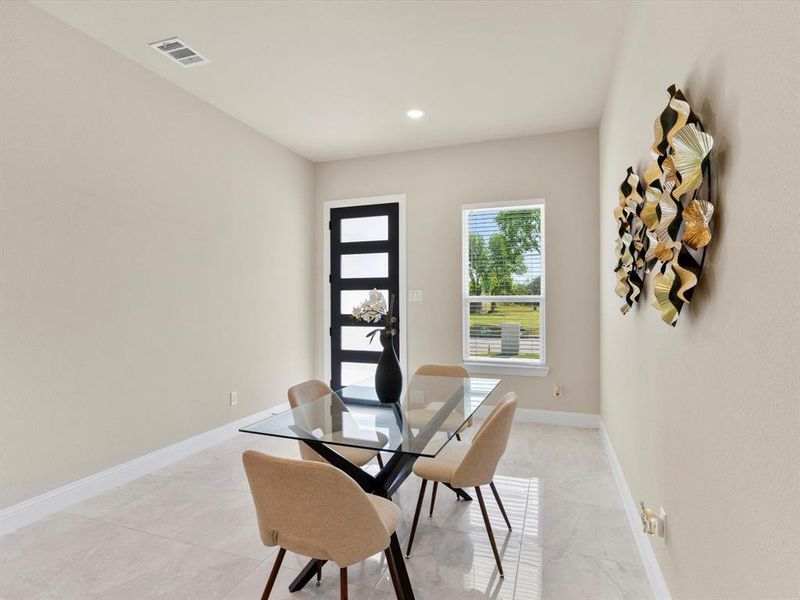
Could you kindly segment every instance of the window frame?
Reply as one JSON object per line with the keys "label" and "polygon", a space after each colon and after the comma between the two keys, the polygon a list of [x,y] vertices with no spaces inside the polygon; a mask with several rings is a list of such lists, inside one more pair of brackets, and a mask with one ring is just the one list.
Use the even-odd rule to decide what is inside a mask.
{"label": "window frame", "polygon": [[[462,235],[461,301],[462,315],[462,363],[470,372],[519,375],[545,376],[549,371],[546,361],[546,244],[545,238],[546,208],[545,198],[466,204],[461,205]],[[540,210],[540,271],[540,295],[504,296],[470,296],[469,291],[469,214],[476,211],[492,211],[500,209],[520,209],[523,208],[535,208]],[[469,347],[469,302],[488,302],[535,302],[539,304],[540,322],[540,336],[541,350],[539,359],[509,358],[486,358],[470,356]]]}

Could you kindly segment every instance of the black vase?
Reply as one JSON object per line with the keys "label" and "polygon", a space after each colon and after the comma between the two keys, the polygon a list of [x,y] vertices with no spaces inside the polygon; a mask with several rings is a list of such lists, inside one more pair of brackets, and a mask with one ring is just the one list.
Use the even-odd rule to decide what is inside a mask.
{"label": "black vase", "polygon": [[375,385],[377,396],[382,403],[397,403],[400,399],[403,385],[402,374],[396,353],[392,341],[392,336],[381,330],[380,337],[380,341],[383,348],[375,373]]}

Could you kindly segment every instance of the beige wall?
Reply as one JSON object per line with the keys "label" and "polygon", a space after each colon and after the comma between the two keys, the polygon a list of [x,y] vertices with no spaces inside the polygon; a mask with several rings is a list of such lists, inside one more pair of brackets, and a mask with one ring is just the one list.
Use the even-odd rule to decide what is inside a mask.
{"label": "beige wall", "polygon": [[[668,545],[652,543],[673,598],[798,598],[799,467],[798,310],[798,166],[800,70],[799,5],[770,3],[639,3],[634,7],[600,130],[600,300],[602,414],[634,496],[668,511]],[[716,236],[694,302],[684,310],[675,330],[665,325],[650,304],[651,290],[642,305],[623,318],[613,288],[613,207],[627,166],[644,167],[652,137],[652,123],[667,101],[666,87],[673,82],[682,88],[715,140],[714,159],[717,194]]]}
{"label": "beige wall", "polygon": [[[551,368],[548,377],[504,377],[505,387],[519,391],[522,407],[598,413],[597,298],[597,129],[585,130],[316,164],[316,193],[319,224],[324,200],[404,193],[407,197],[407,287],[425,291],[423,303],[408,303],[408,370],[429,362],[461,363],[461,204],[537,198],[546,198],[547,360]],[[322,294],[322,249],[317,247],[317,294]],[[564,384],[564,396],[553,398],[552,383]],[[318,335],[318,373],[322,372],[322,336]],[[317,323],[322,321],[321,305]]]}
{"label": "beige wall", "polygon": [[[313,169],[310,163],[25,2],[7,2],[1,6],[2,163],[2,407],[0,437],[2,507],[284,401],[284,389],[313,372],[311,245]],[[239,391],[239,405],[228,407],[228,393]]]}

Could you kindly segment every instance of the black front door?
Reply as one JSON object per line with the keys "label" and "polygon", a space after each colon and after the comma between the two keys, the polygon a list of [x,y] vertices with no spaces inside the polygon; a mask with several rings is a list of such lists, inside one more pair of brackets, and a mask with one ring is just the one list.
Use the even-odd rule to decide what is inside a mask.
{"label": "black front door", "polygon": [[[399,332],[399,203],[386,203],[330,209],[330,288],[331,388],[337,389],[373,375],[382,349],[377,335],[371,343],[365,336],[376,327],[355,321],[350,315],[354,307],[368,297],[369,290],[376,289],[382,292],[388,302],[392,294],[396,297],[394,311]],[[394,338],[395,349],[399,357],[401,340],[397,334]]]}

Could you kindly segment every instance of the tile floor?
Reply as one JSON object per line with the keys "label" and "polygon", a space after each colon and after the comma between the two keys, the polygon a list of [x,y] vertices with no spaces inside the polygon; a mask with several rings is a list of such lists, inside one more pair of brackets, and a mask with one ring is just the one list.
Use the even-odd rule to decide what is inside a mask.
{"label": "tile floor", "polygon": [[[240,457],[247,447],[288,457],[299,457],[296,442],[242,435],[0,538],[0,599],[5,600],[145,600],[257,600],[261,596],[276,550],[262,546]],[[495,480],[514,529],[509,533],[489,491],[485,495],[506,572],[505,580],[498,576],[477,502],[459,503],[451,492],[440,489],[433,519],[423,513],[407,568],[418,600],[442,600],[479,598],[533,600],[645,599],[652,598],[597,430],[517,423]],[[384,558],[379,555],[349,569],[351,600],[387,600],[394,597]],[[286,586],[307,560],[287,553],[272,599],[338,599],[338,572],[334,566],[326,566],[321,587],[309,585],[301,593],[289,594]],[[419,480],[412,475],[396,496],[406,519],[398,534],[404,549],[419,487]]]}

